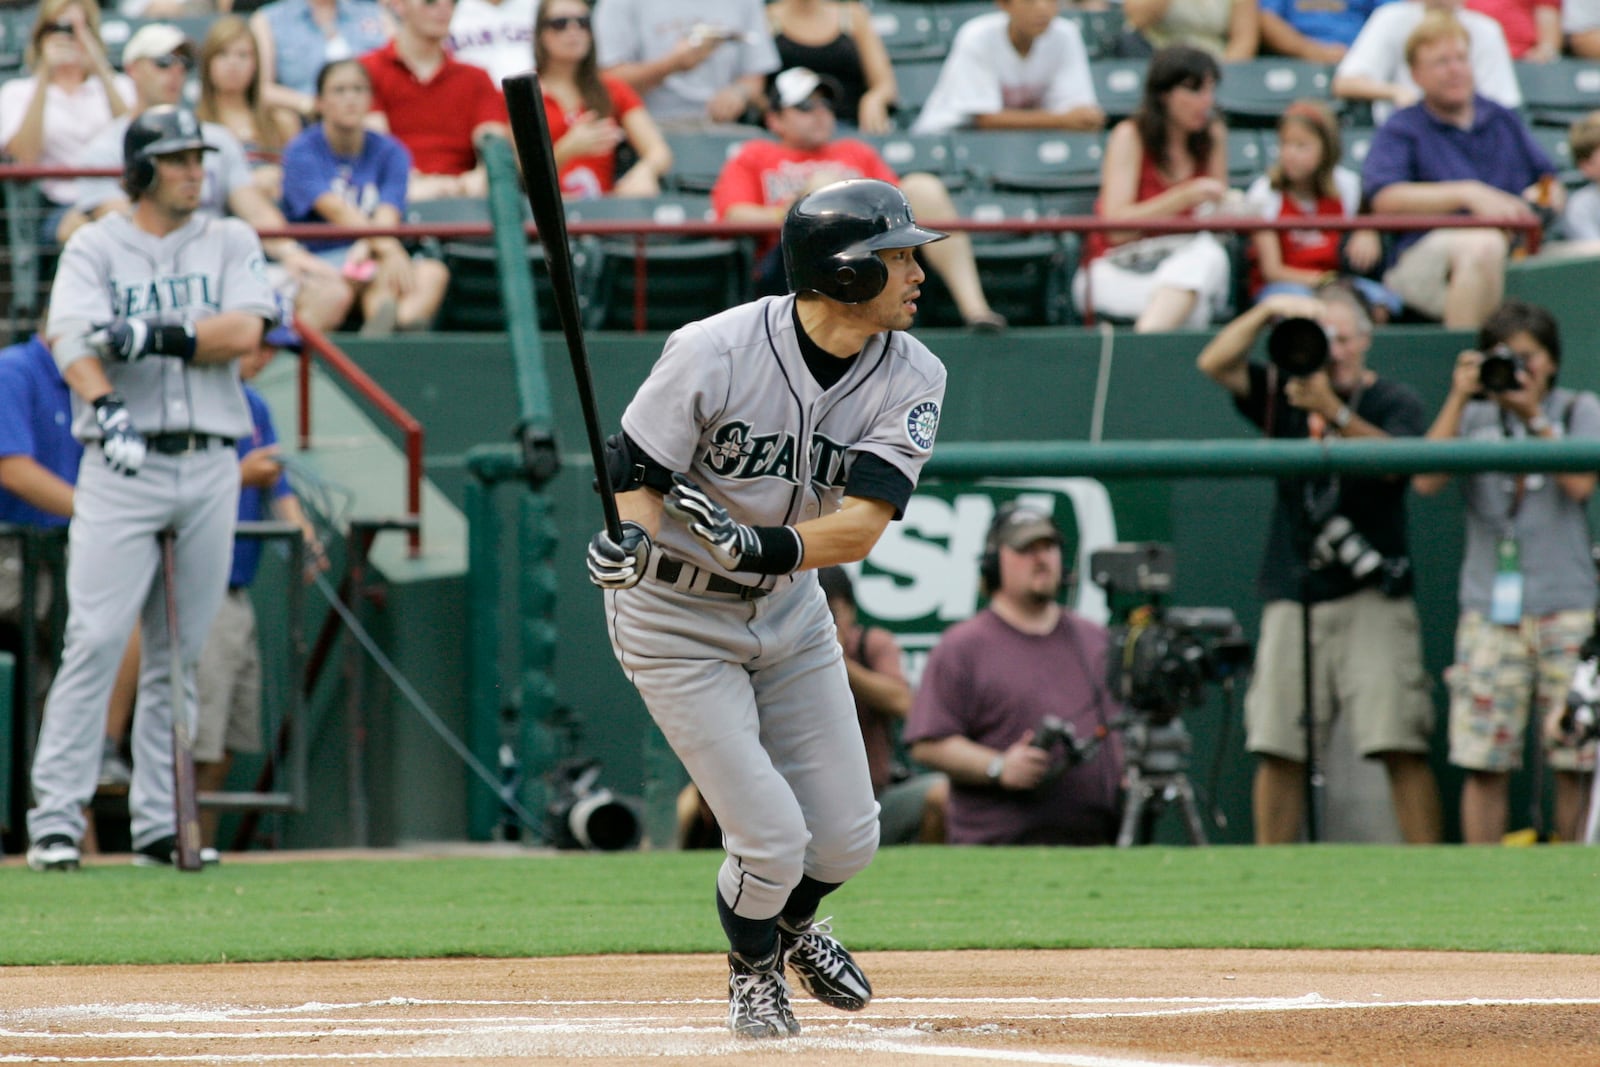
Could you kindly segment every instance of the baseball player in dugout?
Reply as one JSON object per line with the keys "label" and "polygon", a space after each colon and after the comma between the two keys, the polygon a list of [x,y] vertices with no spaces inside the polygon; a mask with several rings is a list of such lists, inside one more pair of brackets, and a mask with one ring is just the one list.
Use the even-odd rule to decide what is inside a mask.
{"label": "baseball player in dugout", "polygon": [[946,235],[919,227],[902,192],[886,182],[859,178],[823,187],[796,201],[783,222],[781,238],[791,295],[764,297],[675,331],[607,444],[607,469],[623,522],[620,544],[602,531],[589,544],[590,579],[604,589],[608,628],[618,660],[721,825],[726,856],[717,876],[716,905],[730,945],[729,1027],[742,1038],[782,1038],[799,1033],[784,970],[810,995],[836,1009],[860,1011],[873,994],[867,977],[817,913],[824,897],[868,865],[879,843],[877,805],[843,655],[814,569],[864,559],[892,520],[900,518],[933,446],[947,377],[941,361],[908,333],[925,276],[913,251]]}
{"label": "baseball player in dugout", "polygon": [[132,216],[113,214],[80,228],[62,250],[43,334],[73,395],[73,432],[85,445],[69,533],[68,624],[61,666],[48,696],[31,773],[35,806],[28,812],[29,866],[37,870],[74,870],[85,828],[84,809],[95,789],[108,696],[127,639],[136,622],[142,626],[145,653],[132,738],[133,772],[129,801],[136,864],[172,864],[175,841],[171,671],[171,643],[160,574],[159,531],[176,530],[174,550],[185,713],[195,710],[195,670],[209,626],[226,591],[240,476],[234,441],[252,430],[235,360],[255,349],[275,309],[259,240],[242,220],[198,216],[206,145],[193,112],[167,105],[148,110],[129,127],[124,143],[124,184],[133,203]]}

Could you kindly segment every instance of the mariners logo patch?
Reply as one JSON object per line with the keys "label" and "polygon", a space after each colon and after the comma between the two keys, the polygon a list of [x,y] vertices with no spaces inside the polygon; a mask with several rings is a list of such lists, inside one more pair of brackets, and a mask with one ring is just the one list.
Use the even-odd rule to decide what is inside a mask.
{"label": "mariners logo patch", "polygon": [[921,403],[909,411],[907,418],[907,431],[911,442],[923,451],[930,450],[934,442],[940,418],[939,405],[932,400]]}

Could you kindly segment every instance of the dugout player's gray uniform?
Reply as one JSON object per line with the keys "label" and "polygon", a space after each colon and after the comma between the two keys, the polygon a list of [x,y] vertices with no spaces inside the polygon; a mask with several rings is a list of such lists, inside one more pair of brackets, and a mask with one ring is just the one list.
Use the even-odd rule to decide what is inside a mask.
{"label": "dugout player's gray uniform", "polygon": [[[79,842],[85,829],[83,810],[95,791],[109,696],[121,655],[137,620],[142,626],[142,664],[132,738],[134,772],[130,792],[132,843],[137,850],[175,833],[171,744],[170,650],[156,534],[167,525],[176,528],[177,603],[188,713],[195,712],[194,672],[209,626],[226,589],[239,487],[239,466],[231,441],[252,430],[235,363],[201,365],[154,354],[134,363],[104,360],[104,370],[151,447],[136,476],[126,477],[107,466],[98,446],[100,430],[91,407],[74,394],[74,434],[85,443],[69,530],[68,619],[64,656],[47,701],[31,775],[35,804],[27,816],[31,840],[62,833]],[[94,355],[83,339],[90,330],[116,319],[140,318],[153,323],[196,321],[224,312],[248,311],[270,321],[277,314],[258,238],[239,220],[196,217],[166,236],[153,235],[117,213],[80,228],[65,245],[54,280],[46,330],[59,368]],[[177,434],[210,435],[205,447],[170,455]]]}
{"label": "dugout player's gray uniform", "polygon": [[[762,920],[777,915],[802,876],[840,884],[867,865],[878,844],[877,806],[840,646],[814,571],[776,577],[727,573],[682,522],[663,520],[644,579],[631,588],[605,592],[609,629],[617,658],[720,823],[728,855],[717,878],[722,897],[738,916]],[[794,296],[765,298],[676,331],[622,418],[624,432],[659,464],[686,474],[738,521],[750,525],[794,524],[836,511],[856,457],[870,452],[915,482],[932,448],[947,375],[940,361],[916,339],[900,331],[873,335],[842,379],[824,391],[803,361],[793,320]],[[712,578],[747,585],[762,595],[717,592],[707,587]]]}

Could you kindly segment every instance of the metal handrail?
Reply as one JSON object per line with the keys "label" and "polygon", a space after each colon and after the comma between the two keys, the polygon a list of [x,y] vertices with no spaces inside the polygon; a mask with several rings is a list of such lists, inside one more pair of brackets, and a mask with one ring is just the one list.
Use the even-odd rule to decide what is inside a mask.
{"label": "metal handrail", "polygon": [[294,326],[304,341],[298,364],[298,439],[301,450],[310,448],[311,424],[311,376],[312,356],[318,358],[398,428],[404,437],[407,466],[406,485],[407,517],[417,523],[408,530],[409,554],[414,558],[420,554],[420,535],[421,485],[423,465],[423,428],[419,420],[413,416],[321,332],[305,323],[297,315]]}

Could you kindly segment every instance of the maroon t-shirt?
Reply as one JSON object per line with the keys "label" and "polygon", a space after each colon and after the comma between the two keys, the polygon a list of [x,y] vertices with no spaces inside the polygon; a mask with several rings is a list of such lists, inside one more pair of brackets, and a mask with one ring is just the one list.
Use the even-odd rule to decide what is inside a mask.
{"label": "maroon t-shirt", "polygon": [[[1034,636],[1017,630],[987,609],[949,628],[929,655],[902,738],[907,744],[959,735],[1002,751],[1051,714],[1073,725],[1080,739],[1087,741],[1097,728],[1120,713],[1104,686],[1108,638],[1105,629],[1065,610],[1052,633]],[[1117,792],[1122,772],[1120,739],[1114,733],[1090,762],[1071,769],[1034,792],[1020,792],[952,783],[947,820],[948,842],[955,844],[1109,844],[1115,840],[1118,821]]]}

